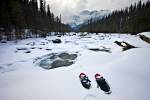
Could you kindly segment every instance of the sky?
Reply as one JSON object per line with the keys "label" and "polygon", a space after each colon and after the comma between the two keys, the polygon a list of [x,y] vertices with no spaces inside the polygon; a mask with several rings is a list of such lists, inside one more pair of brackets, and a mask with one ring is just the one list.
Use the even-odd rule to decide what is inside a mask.
{"label": "sky", "polygon": [[[47,4],[51,4],[50,5],[52,12],[56,15],[60,15],[60,13],[62,17],[62,21],[65,23],[69,23],[70,21],[71,16],[78,14],[82,11],[85,10],[91,10],[89,11],[96,10],[111,10],[111,11],[119,9],[124,8],[139,1],[139,0],[46,0]],[[140,0],[143,1],[144,2],[148,0]]]}

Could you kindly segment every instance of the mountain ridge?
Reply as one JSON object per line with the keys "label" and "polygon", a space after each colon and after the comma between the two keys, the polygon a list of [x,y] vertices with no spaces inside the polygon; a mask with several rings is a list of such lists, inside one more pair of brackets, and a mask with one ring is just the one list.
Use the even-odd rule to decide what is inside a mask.
{"label": "mountain ridge", "polygon": [[91,18],[95,20],[102,19],[102,18],[107,16],[112,12],[109,10],[99,10],[101,11],[95,10],[90,11],[88,10],[83,10],[83,11],[76,15],[71,16],[71,22],[67,24],[69,25],[73,28],[75,28],[83,24],[86,24],[87,21],[91,19]]}

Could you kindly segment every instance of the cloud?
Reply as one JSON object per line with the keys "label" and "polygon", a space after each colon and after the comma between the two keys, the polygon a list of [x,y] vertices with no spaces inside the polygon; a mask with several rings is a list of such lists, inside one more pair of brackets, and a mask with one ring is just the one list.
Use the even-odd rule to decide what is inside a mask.
{"label": "cloud", "polygon": [[[48,4],[49,3],[51,7],[51,8],[55,15],[59,16],[60,14],[62,15],[62,19],[64,23],[66,23],[70,22],[71,18],[71,16],[77,14],[82,11],[86,9],[87,10],[102,10],[100,9],[114,10],[124,8],[139,1],[139,0],[46,0]],[[140,0],[143,1],[144,2],[148,0]]]}
{"label": "cloud", "polygon": [[55,15],[59,16],[61,13],[62,17],[62,20],[67,23],[68,22],[70,21],[70,16],[73,15],[74,15],[80,12],[84,9],[85,9],[87,4],[87,0],[46,0],[48,4],[49,3],[51,7],[51,8]]}
{"label": "cloud", "polygon": [[[134,3],[140,1],[138,0],[88,0],[87,9],[92,10],[98,10],[102,9],[113,10],[124,8],[131,5],[132,4],[136,4]],[[141,1],[145,2],[148,0],[142,0]]]}

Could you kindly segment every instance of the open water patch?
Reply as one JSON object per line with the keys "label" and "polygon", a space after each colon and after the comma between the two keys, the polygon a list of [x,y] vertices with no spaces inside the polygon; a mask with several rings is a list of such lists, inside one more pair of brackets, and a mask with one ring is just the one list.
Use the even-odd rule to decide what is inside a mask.
{"label": "open water patch", "polygon": [[45,55],[41,57],[36,58],[34,62],[35,64],[45,69],[52,69],[62,67],[66,67],[71,65],[74,64],[77,57],[77,53],[68,53],[65,52],[61,53],[52,53]]}

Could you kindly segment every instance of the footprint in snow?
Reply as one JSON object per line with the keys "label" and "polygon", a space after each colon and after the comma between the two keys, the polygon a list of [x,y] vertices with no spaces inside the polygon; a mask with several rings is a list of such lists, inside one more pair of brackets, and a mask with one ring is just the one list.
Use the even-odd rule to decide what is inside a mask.
{"label": "footprint in snow", "polygon": [[85,96],[84,99],[85,100],[97,100],[95,95],[91,94],[89,94]]}

